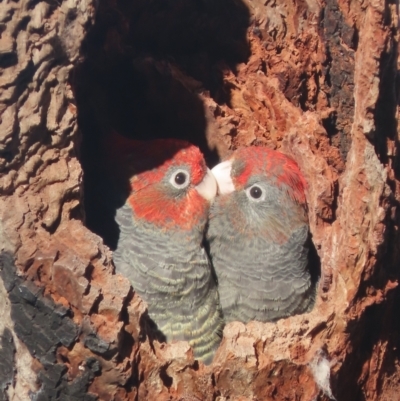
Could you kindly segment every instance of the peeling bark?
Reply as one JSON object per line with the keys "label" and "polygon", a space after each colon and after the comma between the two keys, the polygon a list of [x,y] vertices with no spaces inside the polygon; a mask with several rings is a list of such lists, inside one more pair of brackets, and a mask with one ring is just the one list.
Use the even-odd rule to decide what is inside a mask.
{"label": "peeling bark", "polygon": [[[358,2],[347,0],[308,1],[194,0],[73,1],[50,2],[22,0],[0,4],[0,310],[0,400],[330,400],[397,400],[400,380],[399,357],[399,222],[400,181],[398,109],[398,6],[390,0]],[[211,166],[236,147],[254,144],[278,149],[294,157],[308,181],[307,197],[312,236],[322,270],[315,309],[309,313],[270,323],[229,323],[212,365],[207,367],[195,360],[188,343],[160,344],[151,331],[145,303],[133,291],[127,279],[114,273],[112,254],[118,229],[102,201],[102,192],[107,190],[100,146],[101,137],[111,129],[139,139],[174,137],[186,139],[200,146]]]}

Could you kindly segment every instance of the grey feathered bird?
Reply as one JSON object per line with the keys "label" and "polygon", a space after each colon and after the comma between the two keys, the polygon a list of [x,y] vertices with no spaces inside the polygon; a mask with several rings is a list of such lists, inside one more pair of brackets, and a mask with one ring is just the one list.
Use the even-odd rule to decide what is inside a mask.
{"label": "grey feathered bird", "polygon": [[147,302],[149,315],[167,341],[176,340],[186,340],[193,347],[195,356],[206,363],[210,362],[220,341],[223,323],[216,284],[211,272],[210,262],[202,245],[210,202],[216,194],[217,189],[215,180],[206,166],[202,155],[198,148],[184,141],[170,140],[155,140],[147,142],[130,140],[114,133],[110,146],[113,157],[112,168],[118,182],[126,178],[128,183],[127,188],[119,188],[119,195],[123,195],[125,189],[128,195],[124,205],[116,211],[116,218],[120,231],[118,243],[113,257],[117,271],[129,278],[135,291]]}
{"label": "grey feathered bird", "polygon": [[309,230],[305,194],[306,183],[296,163],[291,159],[279,152],[263,147],[250,147],[238,150],[227,160],[219,164],[212,170],[217,180],[220,194],[210,208],[209,228],[206,236],[209,243],[211,258],[217,275],[221,304],[226,322],[236,320],[244,322],[255,320],[266,322],[308,311],[313,306],[315,289],[312,283],[308,262],[309,242]]}

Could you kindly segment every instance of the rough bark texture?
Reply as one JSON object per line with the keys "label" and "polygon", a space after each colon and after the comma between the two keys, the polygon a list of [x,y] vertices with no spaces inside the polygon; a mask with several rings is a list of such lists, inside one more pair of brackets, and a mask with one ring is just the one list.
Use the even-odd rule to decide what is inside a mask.
{"label": "rough bark texture", "polygon": [[[287,1],[239,0],[129,0],[113,1],[69,0],[54,2],[20,0],[0,2],[0,251],[0,400],[329,400],[395,400],[400,392],[399,343],[399,222],[400,181],[398,115],[398,9],[392,0]],[[102,135],[111,128],[136,138],[169,137],[186,138],[201,147],[211,165],[234,148],[256,144],[280,149],[295,158],[310,184],[307,193],[312,236],[321,264],[321,276],[316,305],[311,313],[282,320],[275,324],[229,323],[212,366],[206,367],[195,360],[187,343],[161,344],[151,338],[145,304],[134,294],[127,279],[113,273],[111,250],[115,244],[115,225],[102,208],[101,195],[106,189],[98,145]]]}

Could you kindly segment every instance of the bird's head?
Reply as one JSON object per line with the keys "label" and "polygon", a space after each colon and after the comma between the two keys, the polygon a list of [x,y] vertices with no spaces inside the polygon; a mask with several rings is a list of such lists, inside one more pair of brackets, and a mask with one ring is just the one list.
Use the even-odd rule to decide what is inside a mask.
{"label": "bird's head", "polygon": [[237,149],[230,158],[215,166],[212,170],[218,184],[219,200],[221,206],[232,208],[231,217],[242,230],[258,233],[264,230],[274,231],[278,233],[289,223],[293,225],[304,224],[307,220],[305,191],[306,182],[296,162],[287,156],[277,151],[264,147],[251,147]]}
{"label": "bird's head", "polygon": [[135,219],[153,224],[163,229],[169,229],[190,230],[196,228],[202,230],[206,223],[207,215],[210,204],[217,192],[217,184],[211,172],[206,166],[203,155],[197,147],[185,141],[170,139],[163,139],[147,141],[137,141],[127,139],[118,135],[117,141],[121,145],[117,154],[119,169],[123,174],[128,176],[129,186],[129,193],[127,201],[131,206]]}

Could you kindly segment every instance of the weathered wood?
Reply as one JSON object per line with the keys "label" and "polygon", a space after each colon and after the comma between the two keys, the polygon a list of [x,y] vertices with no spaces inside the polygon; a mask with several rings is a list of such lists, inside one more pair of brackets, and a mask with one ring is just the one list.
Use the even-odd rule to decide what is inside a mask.
{"label": "weathered wood", "polygon": [[[173,0],[73,1],[21,1],[0,3],[0,310],[0,400],[317,400],[396,400],[400,391],[398,289],[400,258],[399,215],[400,185],[398,111],[398,9],[390,0],[356,2],[345,0],[320,2],[243,0]],[[111,128],[136,138],[173,137],[187,139],[201,147],[210,165],[236,147],[257,144],[278,148],[296,159],[309,184],[307,196],[313,241],[321,263],[321,279],[314,311],[272,323],[227,324],[223,340],[211,367],[197,363],[187,343],[161,344],[152,337],[144,304],[123,277],[114,274],[111,253],[116,237],[115,223],[102,204],[102,193],[107,190],[99,145],[102,135]]]}

